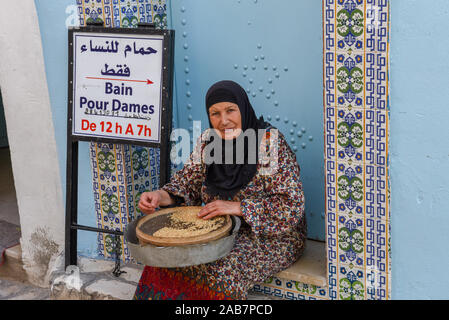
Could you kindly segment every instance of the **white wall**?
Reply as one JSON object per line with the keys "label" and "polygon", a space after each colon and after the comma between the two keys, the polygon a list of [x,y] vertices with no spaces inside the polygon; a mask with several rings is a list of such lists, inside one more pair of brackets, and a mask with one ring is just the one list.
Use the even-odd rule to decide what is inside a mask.
{"label": "white wall", "polygon": [[7,10],[0,10],[0,85],[3,97],[13,171],[22,231],[21,243],[25,268],[32,282],[39,285],[48,285],[47,272],[52,261],[64,248],[64,209],[59,165],[43,57],[41,39],[34,0],[22,0],[20,1],[9,1],[6,6]]}

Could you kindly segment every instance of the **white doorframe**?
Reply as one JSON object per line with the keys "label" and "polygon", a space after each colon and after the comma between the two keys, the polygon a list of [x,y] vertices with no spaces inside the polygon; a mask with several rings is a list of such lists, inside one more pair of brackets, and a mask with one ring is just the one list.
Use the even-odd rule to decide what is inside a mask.
{"label": "white doorframe", "polygon": [[21,244],[24,267],[31,281],[38,285],[47,286],[50,266],[64,248],[64,223],[65,219],[60,171],[50,102],[46,78],[40,30],[34,0],[22,0],[20,1],[9,1],[6,6],[7,10],[0,10],[0,82],[5,112],[12,165],[22,232]]}

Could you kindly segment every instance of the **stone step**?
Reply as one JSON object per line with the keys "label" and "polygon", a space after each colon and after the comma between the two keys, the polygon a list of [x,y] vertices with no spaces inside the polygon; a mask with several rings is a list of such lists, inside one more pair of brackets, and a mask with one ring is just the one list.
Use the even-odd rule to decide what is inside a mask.
{"label": "stone step", "polygon": [[22,256],[22,252],[20,244],[13,247],[6,249],[5,254],[5,259],[4,263],[0,267],[0,278],[22,282],[26,282],[28,279],[27,275],[23,267]]}
{"label": "stone step", "polygon": [[320,287],[327,287],[327,270],[326,247],[324,242],[309,240],[307,239],[303,255],[291,266],[287,269],[280,272],[275,276],[280,278],[299,282],[310,285],[314,285]]}
{"label": "stone step", "polygon": [[28,283],[17,281],[12,280],[0,279],[0,300],[50,300],[50,289],[36,287]]}

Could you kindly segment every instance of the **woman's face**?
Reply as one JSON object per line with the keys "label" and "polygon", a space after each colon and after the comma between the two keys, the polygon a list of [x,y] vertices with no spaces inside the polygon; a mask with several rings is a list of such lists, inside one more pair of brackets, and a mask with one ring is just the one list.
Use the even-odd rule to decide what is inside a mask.
{"label": "woman's face", "polygon": [[209,108],[209,118],[211,123],[213,127],[220,135],[222,139],[228,140],[236,138],[241,133],[242,129],[242,125],[241,114],[238,105],[230,102],[221,102],[213,105]]}

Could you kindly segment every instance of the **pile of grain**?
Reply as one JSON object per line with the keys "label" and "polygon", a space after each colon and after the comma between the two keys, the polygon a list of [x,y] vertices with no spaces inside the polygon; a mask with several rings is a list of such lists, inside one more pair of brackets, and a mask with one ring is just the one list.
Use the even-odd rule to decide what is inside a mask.
{"label": "pile of grain", "polygon": [[155,237],[169,237],[173,238],[180,237],[191,237],[206,234],[222,227],[225,223],[225,216],[218,216],[211,219],[205,220],[197,216],[198,210],[193,210],[183,209],[170,214],[169,218],[170,220],[169,225],[158,230],[152,235]]}

